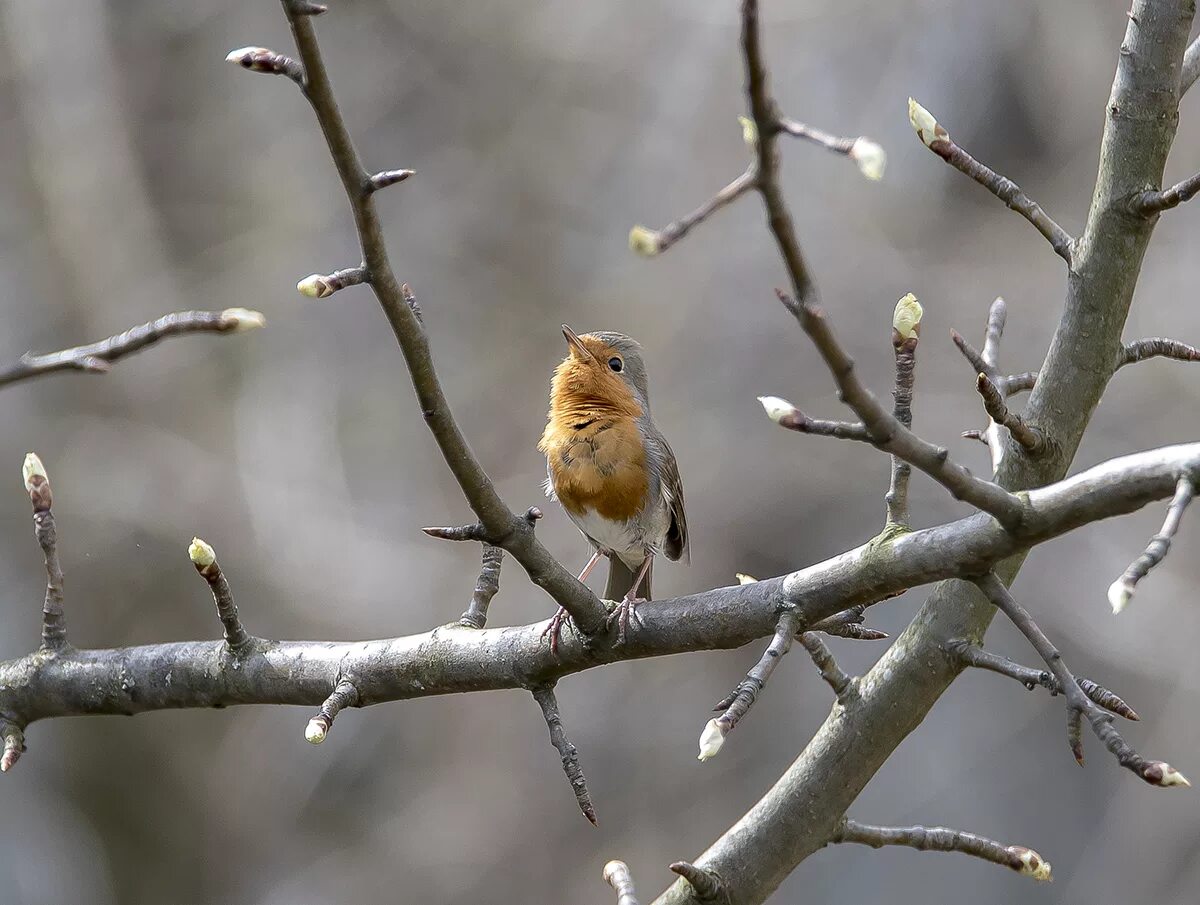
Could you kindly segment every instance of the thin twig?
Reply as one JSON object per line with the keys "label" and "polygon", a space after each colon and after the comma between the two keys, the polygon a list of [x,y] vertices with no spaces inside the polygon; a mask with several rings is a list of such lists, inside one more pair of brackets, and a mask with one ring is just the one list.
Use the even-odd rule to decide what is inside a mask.
{"label": "thin twig", "polygon": [[326,738],[338,714],[345,708],[357,706],[359,699],[358,688],[349,680],[341,680],[322,705],[317,715],[308,722],[305,729],[305,739],[313,745],[321,744]]}
{"label": "thin twig", "polygon": [[854,681],[838,665],[827,645],[813,632],[800,633],[799,640],[810,655],[822,678],[832,689],[838,702],[844,705],[854,696]]}
{"label": "thin twig", "polygon": [[242,308],[230,308],[223,311],[183,311],[169,314],[94,343],[50,353],[26,353],[14,364],[0,370],[0,386],[64,370],[76,370],[93,373],[107,373],[112,363],[170,336],[192,333],[238,333],[264,326],[265,320],[261,313]]}
{"label": "thin twig", "polygon": [[[947,644],[946,649],[966,666],[993,672],[1016,680],[1029,690],[1039,687],[1045,688],[1053,696],[1061,694],[1062,689],[1057,678],[1046,669],[1040,670],[1025,666],[1005,657],[986,650],[964,639],[956,639]],[[1108,689],[1084,677],[1077,677],[1077,682],[1084,693],[1098,705],[1128,720],[1137,721],[1141,718],[1123,699]]]}
{"label": "thin twig", "polygon": [[985,340],[981,355],[984,365],[983,372],[993,377],[997,372],[999,353],[999,347],[1007,321],[1007,306],[1005,300],[1001,297],[996,297],[989,307],[988,318],[985,329]]}
{"label": "thin twig", "polygon": [[511,553],[533,580],[568,611],[578,628],[589,637],[605,631],[608,611],[596,596],[550,555],[534,534],[531,523],[508,508],[474,455],[453,417],[434,368],[429,343],[418,314],[392,269],[375,203],[374,185],[356,150],[335,97],[310,16],[293,0],[281,0],[304,70],[303,93],[311,105],[323,133],[354,217],[368,280],[401,347],[423,416],[446,462],[485,531],[485,539]]}
{"label": "thin twig", "polygon": [[[897,329],[893,328],[893,344],[895,360],[895,378],[893,416],[898,423],[910,430],[912,423],[912,406],[915,378],[915,354],[919,341],[919,329],[914,328],[911,336],[905,338]],[[891,458],[891,475],[889,489],[885,498],[887,513],[887,525],[906,528],[910,525],[908,498],[908,490],[911,473],[911,464],[893,454]]]}
{"label": "thin twig", "polygon": [[1177,206],[1192,199],[1200,190],[1200,172],[1165,190],[1144,192],[1134,197],[1130,204],[1135,213],[1145,217],[1153,216]]}
{"label": "thin twig", "polygon": [[[1190,784],[1183,775],[1165,762],[1145,760],[1132,746],[1128,744],[1112,724],[1113,716],[1094,702],[1085,694],[1064,662],[1058,650],[1042,631],[1033,618],[1013,597],[994,572],[973,580],[990,602],[1005,614],[1030,642],[1055,676],[1067,701],[1068,709],[1079,711],[1088,721],[1093,731],[1115,757],[1119,764],[1153,785],[1164,787]],[[1071,738],[1072,749],[1078,761],[1082,756]]]}
{"label": "thin twig", "polygon": [[883,640],[889,638],[886,633],[866,626],[862,624],[867,605],[857,605],[811,625],[807,630],[813,632],[822,632],[829,635],[858,640]]}
{"label": "thin twig", "polygon": [[629,240],[632,249],[642,255],[651,256],[665,252],[689,233],[693,228],[756,187],[756,167],[753,163],[747,170],[690,213],[670,223],[660,230],[651,230],[642,226],[636,226],[631,230]]}
{"label": "thin twig", "polygon": [[972,367],[974,373],[986,373],[990,370],[989,365],[985,362],[981,353],[955,329],[951,328],[950,333],[953,342]]}
{"label": "thin twig", "polygon": [[686,880],[692,888],[695,900],[706,905],[726,905],[729,901],[728,895],[720,878],[715,872],[699,867],[689,862],[683,861],[677,861],[668,866],[670,870]]}
{"label": "thin twig", "polygon": [[58,651],[68,647],[64,607],[64,578],[58,554],[55,519],[51,510],[53,499],[52,490],[44,467],[39,457],[34,453],[28,453],[25,458],[22,469],[25,486],[32,506],[36,538],[43,552],[47,577],[47,583],[43,607],[41,638],[42,650]]}
{"label": "thin twig", "polygon": [[486,625],[488,610],[491,601],[498,591],[503,554],[502,548],[485,543],[482,546],[482,566],[469,607],[460,618],[460,625],[481,630]]}
{"label": "thin twig", "polygon": [[779,128],[786,134],[809,141],[837,154],[844,155],[849,155],[852,147],[857,139],[837,136],[806,124],[786,117],[779,117]]}
{"label": "thin twig", "polygon": [[772,639],[763,655],[733,692],[714,707],[714,711],[723,711],[719,717],[709,721],[701,735],[699,760],[708,760],[719,752],[725,738],[748,712],[769,680],[779,662],[788,653],[797,634],[800,618],[798,611],[789,609],[780,616]]}
{"label": "thin twig", "polygon": [[928,148],[948,163],[989,190],[1012,210],[1020,214],[1048,240],[1056,253],[1071,265],[1074,239],[1050,217],[1011,180],[997,173],[978,161],[953,141],[945,130],[927,110],[910,98],[909,103],[910,121],[918,136]]}
{"label": "thin twig", "polygon": [[552,684],[533,686],[531,691],[541,710],[549,731],[550,740],[559,753],[563,771],[571,787],[577,803],[584,816],[595,826],[597,821],[577,752],[575,747],[566,736]]}
{"label": "thin twig", "polygon": [[1041,430],[1030,425],[1019,415],[1009,410],[1004,400],[1002,392],[988,375],[982,372],[977,375],[976,388],[982,399],[986,413],[995,423],[1005,427],[1016,442],[1030,455],[1039,455],[1046,451],[1047,447],[1044,435]]}
{"label": "thin twig", "polygon": [[1164,357],[1176,360],[1189,362],[1200,361],[1200,349],[1173,339],[1154,337],[1123,344],[1118,357],[1117,369],[1153,357]]}
{"label": "thin twig", "polygon": [[836,843],[854,843],[879,848],[892,845],[906,846],[923,851],[957,852],[1007,867],[1037,880],[1046,881],[1051,880],[1051,865],[1034,850],[1021,846],[1007,846],[985,837],[944,827],[911,826],[907,827],[888,827],[863,824],[845,817],[830,842]]}
{"label": "thin twig", "polygon": [[871,437],[864,425],[860,423],[812,419],[786,400],[776,396],[759,396],[758,400],[770,418],[777,424],[786,429],[816,436],[825,436],[862,442],[871,442]]}
{"label": "thin twig", "polygon": [[217,561],[213,547],[196,536],[189,547],[189,556],[197,571],[205,580],[209,586],[214,600],[219,618],[223,625],[226,644],[235,655],[240,654],[252,643],[253,639],[245,630],[241,624],[230,586]]}
{"label": "thin twig", "polygon": [[1120,613],[1128,604],[1134,595],[1138,583],[1153,568],[1165,558],[1181,522],[1184,512],[1196,493],[1195,485],[1189,477],[1183,476],[1178,480],[1176,492],[1169,506],[1162,528],[1151,539],[1146,549],[1109,588],[1108,597],[1114,613]]}
{"label": "thin twig", "polygon": [[614,860],[607,863],[603,870],[603,876],[605,880],[613,889],[617,896],[616,905],[639,905],[636,895],[630,870],[624,862],[618,860]]}
{"label": "thin twig", "polygon": [[841,398],[862,420],[876,448],[898,456],[942,484],[957,499],[961,499],[992,515],[1008,530],[1018,530],[1024,517],[1024,505],[1019,498],[995,484],[973,476],[966,468],[950,460],[947,450],[924,441],[899,423],[895,417],[884,409],[876,398],[857,378],[852,360],[834,336],[823,311],[810,303],[795,300],[780,290],[776,290],[780,300],[792,313],[818,349],[834,377]]}

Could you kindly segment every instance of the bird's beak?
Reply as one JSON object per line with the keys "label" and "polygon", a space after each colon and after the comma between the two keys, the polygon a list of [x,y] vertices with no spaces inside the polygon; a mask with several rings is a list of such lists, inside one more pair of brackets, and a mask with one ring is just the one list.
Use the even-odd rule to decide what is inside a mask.
{"label": "bird's beak", "polygon": [[580,338],[568,325],[563,324],[562,327],[563,334],[570,348],[572,356],[584,360],[589,360],[595,358],[585,346]]}

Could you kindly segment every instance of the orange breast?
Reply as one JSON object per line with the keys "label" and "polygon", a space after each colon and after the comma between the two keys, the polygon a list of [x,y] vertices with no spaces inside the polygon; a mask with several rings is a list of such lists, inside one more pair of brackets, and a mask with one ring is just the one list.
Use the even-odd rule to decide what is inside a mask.
{"label": "orange breast", "polygon": [[648,492],[645,451],[634,419],[600,415],[586,423],[552,417],[538,447],[547,455],[550,477],[555,491],[564,508],[578,516],[590,509],[608,520],[625,521],[640,513],[645,506]]}

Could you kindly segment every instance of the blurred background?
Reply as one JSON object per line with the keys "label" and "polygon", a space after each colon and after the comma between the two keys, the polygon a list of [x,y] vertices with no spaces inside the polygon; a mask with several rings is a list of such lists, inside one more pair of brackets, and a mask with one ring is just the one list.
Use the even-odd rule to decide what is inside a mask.
{"label": "blurred background", "polygon": [[[269,328],[242,336],[180,338],[118,364],[108,376],[54,375],[0,392],[0,657],[20,656],[36,644],[44,576],[17,470],[26,450],[39,451],[53,479],[72,641],[87,647],[219,636],[210,596],[185,557],[193,533],[216,545],[250,631],[276,638],[373,638],[419,632],[459,616],[478,572],[478,549],[425,538],[420,525],[464,523],[470,513],[421,420],[399,352],[369,291],[359,287],[317,303],[294,292],[297,279],[359,262],[348,211],[313,117],[293,85],[225,64],[228,50],[251,43],[293,50],[278,4],[267,0],[0,0],[0,361],[98,339],[174,309],[246,306],[265,311]],[[625,243],[634,222],[659,227],[697,205],[746,166],[736,2],[335,0],[317,26],[347,121],[370,168],[413,167],[419,176],[379,196],[396,271],[419,295],[447,394],[476,452],[512,507],[542,504],[539,453],[549,374],[564,352],[559,325],[630,332],[645,344],[657,422],[673,443],[687,490],[693,564],[656,569],[656,593],[674,595],[805,566],[869,539],[881,526],[889,463],[871,448],[781,432],[764,417],[755,395],[783,394],[816,416],[843,417],[824,368],[770,292],[784,277],[757,198],[743,199],[658,259],[637,259]],[[563,680],[558,696],[599,812],[599,830],[579,816],[535,703],[518,691],[416,701],[346,712],[320,749],[302,741],[309,710],[264,707],[35,723],[18,770],[0,784],[7,839],[0,849],[0,886],[11,903],[610,903],[599,872],[608,858],[627,859],[646,902],[673,879],[667,863],[696,856],[766,790],[826,717],[830,697],[803,652],[790,657],[719,759],[699,765],[695,742],[711,708],[759,657],[758,646],[613,666]],[[946,335],[952,325],[979,342],[988,303],[1003,294],[1011,310],[1002,366],[1020,372],[1041,362],[1064,296],[1064,267],[1031,227],[920,146],[906,121],[906,97],[919,98],[969,151],[1017,181],[1073,234],[1082,230],[1127,2],[781,0],[764,4],[765,39],[777,95],[786,114],[840,134],[872,136],[891,154],[885,181],[870,184],[847,159],[785,139],[784,175],[802,243],[834,321],[877,393],[891,390],[890,312],[898,296],[915,291],[926,311],[917,375],[916,426],[979,471],[987,470],[986,449],[957,436],[984,423],[970,373]],[[1052,886],[961,856],[835,846],[801,865],[773,901],[931,903],[971,896],[973,903],[1195,902],[1200,892],[1200,812],[1195,794],[1159,794],[1130,778],[1089,735],[1086,769],[1071,762],[1061,702],[992,675],[965,675],[873,781],[850,813],[867,822],[944,824],[1036,848],[1054,863]],[[1193,775],[1200,772],[1198,530],[1191,521],[1123,619],[1111,617],[1104,591],[1161,523],[1162,506],[1049,543],[1031,556],[1015,588],[1078,671],[1112,686],[1144,715],[1129,739]],[[1097,413],[1075,467],[1152,446],[1197,439],[1200,370],[1158,360],[1121,371]],[[1195,247],[1199,211],[1188,205],[1163,217],[1147,259],[1126,335],[1200,340]],[[542,620],[554,607],[510,561],[491,624]],[[1200,97],[1188,96],[1167,177],[1173,183],[1197,168]],[[559,509],[548,505],[538,536],[571,568],[585,562],[586,546]],[[932,525],[966,511],[920,475],[913,479],[914,521]],[[897,634],[924,598],[923,588],[872,611],[870,623]],[[887,645],[833,640],[844,667],[866,670]],[[1000,621],[988,645],[1031,664],[1037,657]]]}

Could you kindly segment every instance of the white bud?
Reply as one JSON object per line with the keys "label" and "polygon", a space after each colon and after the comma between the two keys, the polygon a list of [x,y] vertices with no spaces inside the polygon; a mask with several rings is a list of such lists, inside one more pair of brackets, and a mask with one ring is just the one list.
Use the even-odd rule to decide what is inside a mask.
{"label": "white bud", "polygon": [[265,316],[260,312],[246,308],[237,307],[225,309],[221,313],[222,319],[226,322],[231,324],[233,332],[243,332],[264,327],[266,323]]}
{"label": "white bud", "polygon": [[923,314],[923,308],[914,294],[908,293],[898,301],[894,309],[893,326],[903,339],[911,339],[917,331]]}
{"label": "white bud", "polygon": [[878,181],[882,179],[886,168],[887,158],[885,150],[878,144],[866,138],[860,137],[855,140],[850,149],[849,154],[850,158],[855,161],[864,176],[873,181]]}
{"label": "white bud", "polygon": [[769,396],[761,396],[757,399],[762,405],[769,418],[780,425],[785,417],[796,414],[798,411],[794,405],[786,400],[779,397]]}
{"label": "white bud", "polygon": [[1120,614],[1134,597],[1135,586],[1122,577],[1110,585],[1107,594],[1108,599],[1114,614]]}
{"label": "white bud", "polygon": [[735,573],[737,580],[740,585],[745,585],[755,583],[759,580],[754,577],[744,573]]}
{"label": "white bud", "polygon": [[319,718],[313,718],[308,723],[305,730],[305,740],[314,745],[319,745],[327,738],[327,729],[323,721]]}
{"label": "white bud", "polygon": [[661,250],[660,237],[658,233],[641,225],[635,225],[630,231],[628,239],[630,249],[639,255],[650,257],[657,255]]}
{"label": "white bud", "polygon": [[203,540],[198,537],[194,537],[188,549],[189,559],[198,567],[203,568],[213,564],[215,561],[215,551],[213,547]]}
{"label": "white bud", "polygon": [[1022,865],[1018,871],[1023,875],[1028,876],[1038,881],[1052,881],[1051,864],[1035,851],[1021,846],[1011,846],[1009,850],[1016,853]]}
{"label": "white bud", "polygon": [[706,724],[699,740],[699,751],[698,760],[705,761],[717,755],[724,743],[725,734],[715,718]]}
{"label": "white bud", "polygon": [[248,46],[242,48],[236,49],[230,52],[225,59],[228,62],[240,65],[248,65],[248,61],[271,53],[268,48],[252,46]]}
{"label": "white bud", "polygon": [[755,149],[758,141],[758,133],[757,126],[753,119],[745,116],[739,115],[738,120],[742,128],[743,138],[746,145],[752,149]]}
{"label": "white bud", "polygon": [[948,134],[940,125],[930,112],[910,97],[908,103],[908,107],[910,123],[918,136],[926,146],[930,146],[936,140],[949,138]]}
{"label": "white bud", "polygon": [[32,492],[34,488],[31,480],[36,476],[49,480],[43,464],[36,453],[31,452],[26,455],[24,460],[22,469],[24,485],[28,492]]}
{"label": "white bud", "polygon": [[1165,762],[1160,762],[1156,765],[1161,768],[1162,774],[1162,779],[1156,784],[1162,787],[1179,786],[1190,787],[1191,783],[1183,774]]}
{"label": "white bud", "polygon": [[326,298],[332,294],[332,290],[324,276],[320,274],[312,274],[297,283],[297,289],[301,294],[311,298]]}

